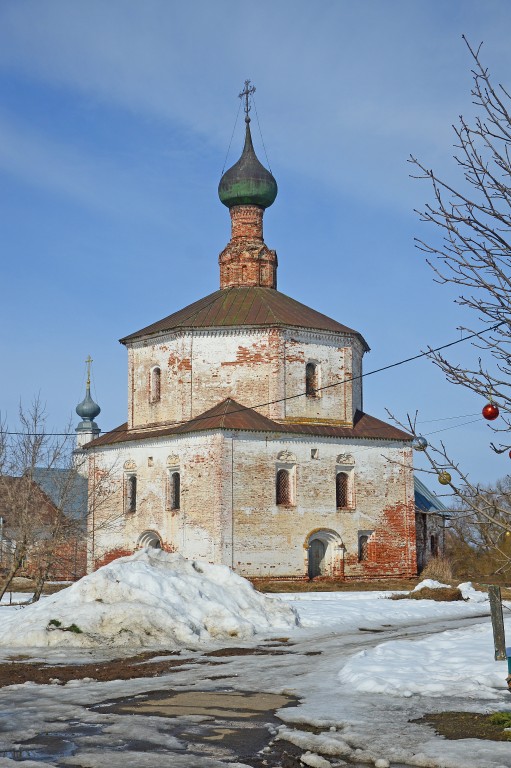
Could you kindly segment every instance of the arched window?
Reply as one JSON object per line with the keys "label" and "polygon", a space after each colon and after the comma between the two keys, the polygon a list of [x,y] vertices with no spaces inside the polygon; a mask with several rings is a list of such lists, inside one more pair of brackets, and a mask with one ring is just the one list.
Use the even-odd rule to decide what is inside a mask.
{"label": "arched window", "polygon": [[368,544],[369,536],[365,534],[359,536],[358,547],[358,558],[360,562],[368,560]]}
{"label": "arched window", "polygon": [[276,505],[287,505],[291,504],[291,479],[289,470],[285,469],[278,469],[276,477]]}
{"label": "arched window", "polygon": [[150,372],[150,380],[149,384],[150,394],[150,402],[154,403],[159,401],[161,396],[161,369],[158,367],[154,367]]}
{"label": "arched window", "polygon": [[338,472],[336,475],[336,507],[339,509],[347,508],[349,505],[349,477],[347,473],[343,472]]}
{"label": "arched window", "polygon": [[305,376],[306,392],[306,396],[312,398],[317,398],[319,395],[318,388],[319,384],[318,381],[318,366],[314,363],[310,362],[306,364]]}
{"label": "arched window", "polygon": [[125,488],[125,508],[127,513],[133,513],[136,511],[137,495],[137,480],[136,475],[129,475],[126,477]]}
{"label": "arched window", "polygon": [[170,474],[169,483],[169,492],[170,509],[175,510],[180,509],[180,473],[177,471],[175,471]]}

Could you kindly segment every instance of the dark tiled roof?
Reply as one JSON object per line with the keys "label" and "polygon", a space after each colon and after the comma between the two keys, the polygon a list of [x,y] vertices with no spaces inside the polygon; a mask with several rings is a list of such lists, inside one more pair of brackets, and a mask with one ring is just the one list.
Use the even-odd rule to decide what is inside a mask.
{"label": "dark tiled roof", "polygon": [[254,287],[232,287],[219,290],[176,312],[163,319],[121,339],[121,344],[138,338],[176,329],[251,326],[288,326],[329,331],[337,333],[350,334],[359,338],[366,350],[370,349],[360,333],[316,311],[272,288]]}
{"label": "dark tiled roof", "polygon": [[339,438],[361,438],[406,441],[413,439],[407,433],[363,412],[357,411],[353,427],[346,427],[324,424],[280,423],[266,417],[254,410],[246,407],[229,398],[188,422],[176,425],[142,430],[129,430],[126,423],[90,442],[84,447],[89,448],[136,440],[141,440],[169,436],[174,436],[196,432],[220,429],[230,430],[298,434]]}

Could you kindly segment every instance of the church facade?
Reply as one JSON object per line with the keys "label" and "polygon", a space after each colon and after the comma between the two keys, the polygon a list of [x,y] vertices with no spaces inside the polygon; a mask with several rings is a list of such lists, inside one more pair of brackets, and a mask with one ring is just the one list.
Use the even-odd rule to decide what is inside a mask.
{"label": "church facade", "polygon": [[123,425],[84,444],[87,427],[81,428],[80,445],[89,457],[89,487],[108,478],[109,491],[89,516],[90,569],[146,545],[166,548],[188,557],[227,565],[243,576],[364,578],[409,577],[417,574],[412,453],[409,435],[363,411],[362,358],[368,347],[361,334],[277,291],[277,255],[263,240],[263,215],[278,194],[275,180],[257,159],[252,143],[247,95],[245,145],[239,161],[223,175],[218,192],[231,217],[231,239],[219,256],[221,289],[121,340],[128,352],[128,419]]}

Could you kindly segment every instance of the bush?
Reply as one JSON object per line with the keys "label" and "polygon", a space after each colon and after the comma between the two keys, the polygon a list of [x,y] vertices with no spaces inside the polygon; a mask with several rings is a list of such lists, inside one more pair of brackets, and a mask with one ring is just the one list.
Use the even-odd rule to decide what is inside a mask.
{"label": "bush", "polygon": [[444,583],[447,583],[453,579],[453,572],[450,560],[444,557],[432,557],[420,574],[420,579],[430,579]]}

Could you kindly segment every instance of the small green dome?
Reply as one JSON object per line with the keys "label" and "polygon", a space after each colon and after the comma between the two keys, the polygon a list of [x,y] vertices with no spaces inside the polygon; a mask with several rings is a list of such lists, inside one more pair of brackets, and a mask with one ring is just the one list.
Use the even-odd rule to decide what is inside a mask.
{"label": "small green dome", "polygon": [[254,205],[266,208],[272,205],[277,195],[278,189],[277,184],[272,174],[261,164],[256,155],[253,147],[250,129],[250,120],[246,118],[246,133],[244,149],[240,158],[232,167],[225,172],[220,181],[218,191],[221,202],[229,208],[238,205]]}

